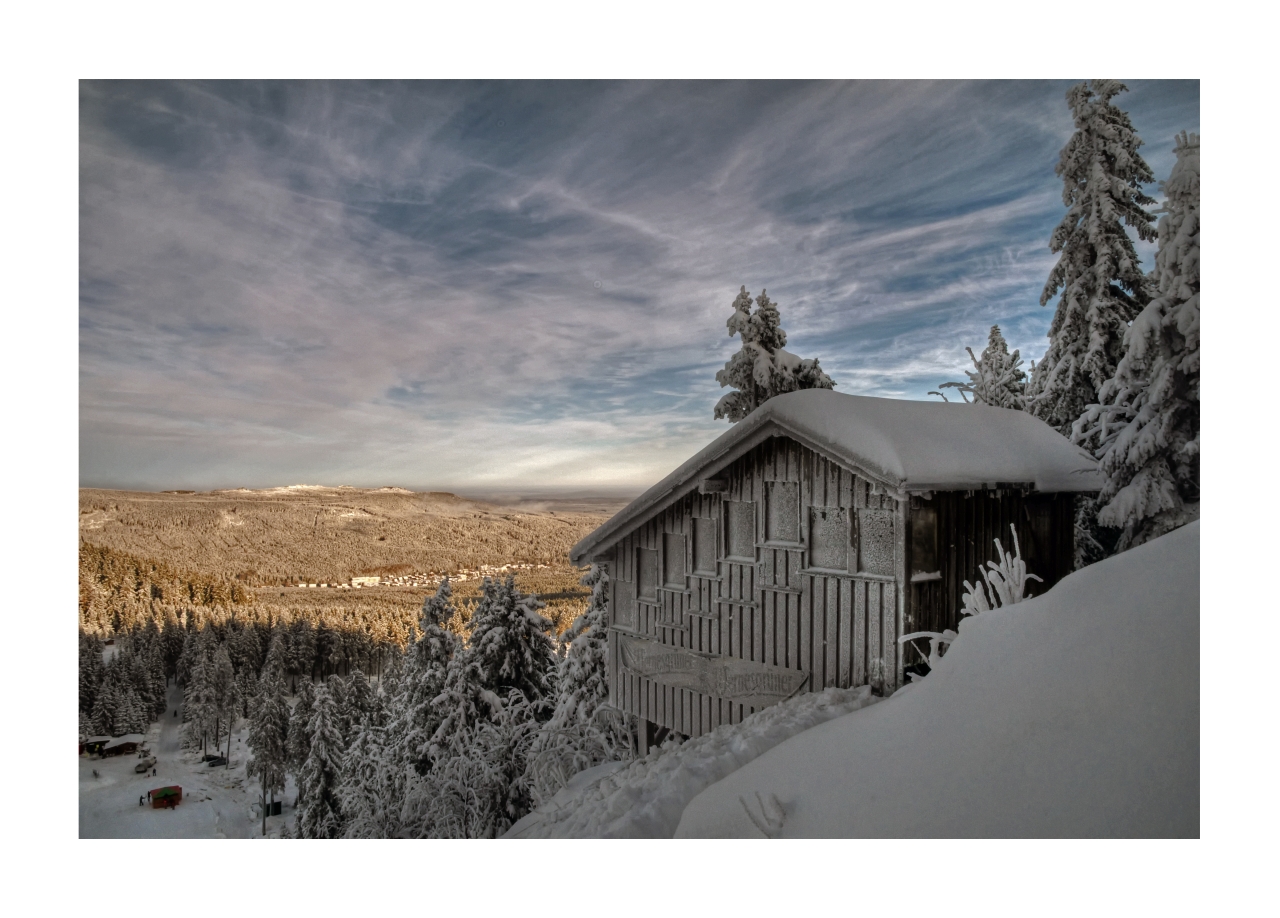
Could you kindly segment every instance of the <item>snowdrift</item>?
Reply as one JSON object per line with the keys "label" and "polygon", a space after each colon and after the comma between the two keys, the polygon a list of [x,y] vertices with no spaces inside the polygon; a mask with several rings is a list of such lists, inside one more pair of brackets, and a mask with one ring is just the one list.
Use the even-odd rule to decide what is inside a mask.
{"label": "snowdrift", "polygon": [[866,685],[851,689],[834,689],[806,694],[751,715],[737,725],[723,725],[712,732],[678,746],[662,748],[635,762],[610,763],[582,772],[548,802],[515,823],[503,838],[671,838],[687,803],[707,787],[783,741],[807,729],[877,702]]}
{"label": "snowdrift", "polygon": [[760,820],[761,800],[770,806],[774,837],[1199,837],[1199,522],[1071,575],[1042,596],[965,620],[948,654],[924,681],[906,686],[885,702],[808,729],[781,743],[700,793],[683,811],[676,837],[764,837],[740,797]]}

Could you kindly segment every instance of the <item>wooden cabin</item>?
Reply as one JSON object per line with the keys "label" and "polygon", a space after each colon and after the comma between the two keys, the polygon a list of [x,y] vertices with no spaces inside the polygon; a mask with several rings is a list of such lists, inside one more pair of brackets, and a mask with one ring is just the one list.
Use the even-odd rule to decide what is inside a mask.
{"label": "wooden cabin", "polygon": [[890,691],[902,682],[905,668],[926,659],[928,646],[898,645],[898,635],[957,627],[964,581],[977,579],[980,565],[996,559],[995,538],[1012,552],[1011,523],[1030,571],[1044,579],[1029,592],[1046,589],[1072,570],[1075,494],[1098,491],[1102,482],[1094,458],[1028,413],[985,406],[858,397],[827,390],[806,390],[775,397],[730,429],[572,548],[572,562],[605,564],[610,578],[609,680],[612,705],[643,720],[646,745],[670,730],[692,738],[803,691],[868,684]]}
{"label": "wooden cabin", "polygon": [[81,753],[87,753],[91,755],[101,753],[103,748],[114,739],[109,735],[95,735],[87,738],[84,742],[80,744]]}
{"label": "wooden cabin", "polygon": [[136,753],[141,745],[146,741],[146,734],[134,733],[115,737],[101,747],[101,754],[105,757]]}

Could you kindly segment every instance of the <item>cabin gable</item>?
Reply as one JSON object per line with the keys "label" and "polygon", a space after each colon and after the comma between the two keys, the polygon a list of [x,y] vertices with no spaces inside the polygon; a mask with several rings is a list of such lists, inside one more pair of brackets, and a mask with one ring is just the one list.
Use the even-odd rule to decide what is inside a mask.
{"label": "cabin gable", "polygon": [[1011,550],[1013,526],[1029,571],[1044,579],[1032,585],[1032,595],[1046,590],[1073,569],[1075,493],[1097,491],[1102,480],[1094,458],[1025,412],[850,396],[824,390],[803,390],[774,397],[656,483],[570,550],[571,561],[604,563],[610,574],[609,678],[612,705],[643,720],[645,741],[662,728],[694,737],[800,692],[868,684],[892,690],[925,661],[928,647],[898,644],[899,635],[957,628],[964,588],[996,554],[995,539]]}
{"label": "cabin gable", "polygon": [[[716,485],[684,495],[619,537],[604,555],[611,571],[610,686],[613,706],[690,737],[739,720],[793,692],[867,684],[875,660],[883,660],[886,684],[896,686],[902,679],[902,655],[896,640],[904,614],[909,500],[890,494],[887,487],[841,465],[790,438],[775,435],[716,472]],[[659,654],[654,645],[674,650]]]}

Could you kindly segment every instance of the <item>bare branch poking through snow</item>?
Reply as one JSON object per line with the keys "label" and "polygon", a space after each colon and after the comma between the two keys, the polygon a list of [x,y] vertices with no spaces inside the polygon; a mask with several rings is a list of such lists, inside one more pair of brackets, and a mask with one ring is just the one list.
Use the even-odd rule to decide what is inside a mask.
{"label": "bare branch poking through snow", "polygon": [[1043,582],[1037,575],[1027,573],[1026,566],[1020,554],[1020,547],[1014,526],[1010,524],[1015,550],[1012,555],[1007,555],[999,538],[994,540],[1000,559],[998,564],[993,561],[986,562],[991,570],[980,569],[983,579],[975,584],[965,581],[962,614],[969,615],[1017,603],[1026,597],[1025,593],[1027,580],[1032,579]]}
{"label": "bare branch poking through snow", "polygon": [[768,838],[778,838],[785,821],[785,811],[777,797],[771,793],[764,797],[757,791],[755,796],[760,808],[760,817],[755,814],[745,798],[740,795],[738,799],[752,823]]}

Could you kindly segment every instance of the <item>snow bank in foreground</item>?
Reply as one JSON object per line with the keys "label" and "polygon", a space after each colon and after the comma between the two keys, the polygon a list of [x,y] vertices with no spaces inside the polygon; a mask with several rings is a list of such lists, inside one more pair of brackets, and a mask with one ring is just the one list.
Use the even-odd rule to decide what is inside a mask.
{"label": "snow bank in foreground", "polygon": [[711,733],[677,746],[655,751],[643,759],[628,764],[610,763],[580,774],[553,799],[512,826],[505,838],[624,837],[640,838],[671,837],[688,802],[712,784],[797,733],[877,702],[867,686],[852,689],[831,689],[804,695],[750,716],[737,725],[723,725]]}
{"label": "snow bank in foreground", "polygon": [[773,837],[1195,837],[1199,835],[1199,522],[1067,577],[1043,596],[965,620],[944,660],[923,682],[908,686],[881,705],[810,729],[779,745],[700,794],[684,811],[676,837],[763,837],[738,798],[747,798],[759,819],[757,793],[780,804],[782,825]]}

